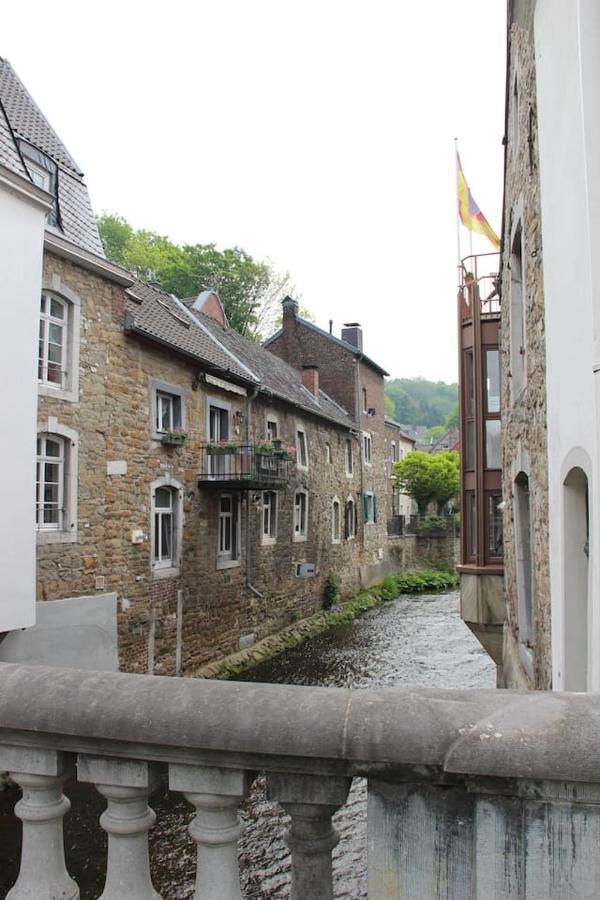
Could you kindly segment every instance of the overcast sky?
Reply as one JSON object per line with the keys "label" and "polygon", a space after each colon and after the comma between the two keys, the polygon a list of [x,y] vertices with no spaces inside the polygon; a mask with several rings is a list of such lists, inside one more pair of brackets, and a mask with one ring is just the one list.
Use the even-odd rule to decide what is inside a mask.
{"label": "overcast sky", "polygon": [[[158,231],[179,242],[236,245],[290,273],[302,302],[323,328],[333,318],[335,334],[343,322],[358,321],[363,324],[365,350],[395,377],[418,376],[449,381],[456,379],[456,199],[453,138],[458,136],[463,168],[476,200],[495,230],[500,231],[506,0],[369,0],[237,0],[89,3],[32,1],[3,8],[0,53],[9,60],[86,175],[95,211],[119,212],[135,226]],[[483,238],[473,238],[475,253],[493,249]],[[469,235],[462,233],[462,254],[469,253]]]}

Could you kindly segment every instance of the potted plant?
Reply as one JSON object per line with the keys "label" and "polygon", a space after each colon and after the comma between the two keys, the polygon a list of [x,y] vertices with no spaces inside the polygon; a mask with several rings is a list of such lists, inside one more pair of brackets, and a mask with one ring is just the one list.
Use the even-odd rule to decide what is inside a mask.
{"label": "potted plant", "polygon": [[280,441],[281,447],[276,451],[276,455],[281,459],[291,461],[295,460],[296,454],[296,447],[287,443]]}
{"label": "potted plant", "polygon": [[161,442],[165,445],[180,446],[184,444],[187,438],[187,434],[181,427],[176,427],[172,430],[163,432],[161,436]]}
{"label": "potted plant", "polygon": [[275,442],[262,441],[256,444],[255,452],[260,455],[272,456],[275,450]]}
{"label": "potted plant", "polygon": [[236,453],[238,446],[236,443],[228,440],[225,440],[215,443],[208,442],[205,447],[207,455],[230,455]]}

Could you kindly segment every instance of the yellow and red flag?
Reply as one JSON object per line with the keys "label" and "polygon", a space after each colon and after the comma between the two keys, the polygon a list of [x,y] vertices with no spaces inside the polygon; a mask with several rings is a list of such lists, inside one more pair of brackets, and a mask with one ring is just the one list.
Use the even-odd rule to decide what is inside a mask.
{"label": "yellow and red flag", "polygon": [[462,168],[458,152],[456,153],[457,171],[458,211],[460,219],[464,227],[471,231],[479,233],[487,237],[493,245],[495,249],[499,251],[501,246],[500,239],[491,227],[476,203],[467,184]]}

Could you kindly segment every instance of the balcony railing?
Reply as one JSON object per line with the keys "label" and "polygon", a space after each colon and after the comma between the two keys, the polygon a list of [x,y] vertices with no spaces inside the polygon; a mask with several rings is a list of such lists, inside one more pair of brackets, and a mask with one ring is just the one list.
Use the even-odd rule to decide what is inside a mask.
{"label": "balcony railing", "polygon": [[461,263],[459,271],[460,275],[460,281],[458,292],[460,315],[462,321],[472,319],[474,306],[478,304],[481,318],[496,317],[500,315],[500,277],[497,271],[498,253],[490,253],[466,257]]}
{"label": "balcony railing", "polygon": [[171,791],[182,793],[196,812],[188,830],[197,847],[196,900],[241,900],[236,846],[241,830],[237,810],[258,770],[267,772],[268,796],[282,805],[292,818],[286,839],[292,859],[291,900],[332,900],[332,851],[339,839],[332,825],[332,814],[345,804],[352,776],[364,776],[368,785],[368,881],[371,900],[480,900],[600,897],[600,774],[596,749],[600,742],[600,701],[599,696],[491,690],[374,689],[358,690],[225,682],[0,664],[0,765],[24,791],[15,811],[24,824],[20,873],[6,900],[75,900],[80,896],[65,859],[62,821],[71,806],[62,789],[73,772],[80,781],[94,784],[108,804],[98,823],[109,836],[104,900],[160,900],[151,883],[147,838],[156,818],[147,801],[158,781],[166,778]]}
{"label": "balcony railing", "polygon": [[200,444],[200,465],[198,475],[199,486],[214,485],[222,486],[226,485],[249,489],[284,486],[289,478],[289,468],[293,461],[291,453],[286,449],[278,450],[267,444],[258,444],[251,442],[228,442]]}

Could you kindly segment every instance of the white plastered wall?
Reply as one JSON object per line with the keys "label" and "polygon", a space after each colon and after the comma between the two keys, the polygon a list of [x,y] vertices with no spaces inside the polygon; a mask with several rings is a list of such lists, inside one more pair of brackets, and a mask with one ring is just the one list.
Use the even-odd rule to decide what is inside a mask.
{"label": "white plastered wall", "polygon": [[554,689],[564,688],[564,623],[569,611],[569,599],[565,594],[565,530],[564,481],[572,462],[581,464],[589,481],[589,511],[590,523],[588,633],[588,689],[600,690],[599,542],[596,534],[599,517],[599,488],[598,383],[600,364],[599,242],[600,234],[600,4],[595,0],[537,0],[535,11],[535,34],[546,339],[546,368],[549,474],[550,564]]}

